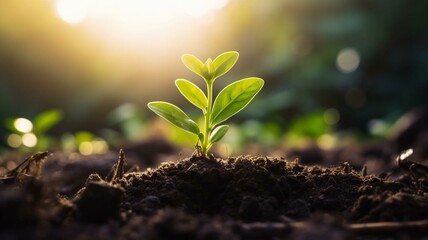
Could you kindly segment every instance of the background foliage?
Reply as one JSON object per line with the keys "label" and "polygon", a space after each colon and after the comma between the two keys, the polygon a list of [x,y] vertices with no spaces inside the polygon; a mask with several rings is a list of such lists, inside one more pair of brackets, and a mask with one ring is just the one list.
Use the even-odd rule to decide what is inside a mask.
{"label": "background foliage", "polygon": [[[223,51],[234,50],[240,52],[240,60],[228,77],[217,80],[218,90],[239,77],[258,76],[266,80],[265,88],[250,106],[235,118],[236,126],[226,143],[239,148],[237,143],[250,142],[272,145],[298,144],[306,139],[335,139],[344,132],[352,132],[353,136],[386,134],[388,128],[404,113],[414,108],[426,106],[426,93],[428,89],[428,60],[427,1],[398,1],[278,0],[267,1],[245,0],[216,1],[222,6],[215,6],[209,11],[197,5],[185,6],[183,10],[196,9],[193,17],[172,18],[176,12],[167,12],[175,1],[163,1],[156,9],[151,1],[144,1],[140,8],[131,5],[133,1],[122,1],[119,6],[124,15],[110,15],[101,11],[103,5],[94,5],[81,22],[71,24],[61,17],[58,4],[67,0],[37,0],[0,1],[0,119],[5,127],[0,130],[3,150],[9,149],[7,138],[14,130],[7,127],[11,120],[20,117],[31,119],[50,109],[57,109],[61,114],[62,120],[42,133],[62,140],[81,131],[93,134],[91,142],[99,136],[111,144],[120,144],[119,140],[134,141],[159,134],[159,124],[145,106],[148,101],[160,99],[178,103],[181,108],[197,111],[180,97],[173,83],[176,78],[195,79],[181,64],[180,55],[188,52],[202,59],[216,56]],[[184,140],[173,133],[167,138]],[[165,132],[178,130],[162,126]],[[147,16],[143,20],[135,16]],[[72,1],[78,3],[95,1]]]}

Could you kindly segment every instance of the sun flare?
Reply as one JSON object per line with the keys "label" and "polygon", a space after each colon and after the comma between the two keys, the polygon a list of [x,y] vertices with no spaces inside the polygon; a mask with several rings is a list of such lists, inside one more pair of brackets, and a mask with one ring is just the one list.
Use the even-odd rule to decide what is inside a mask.
{"label": "sun flare", "polygon": [[77,24],[81,22],[86,18],[88,9],[86,4],[85,1],[81,0],[57,0],[55,7],[57,15],[58,15],[60,19],[67,23],[72,24]]}
{"label": "sun flare", "polygon": [[81,24],[90,29],[90,32],[105,40],[117,46],[125,46],[129,47],[136,46],[141,47],[145,43],[149,43],[151,48],[155,45],[163,46],[168,45],[161,39],[170,39],[183,30],[187,35],[195,29],[191,26],[209,23],[213,18],[215,12],[225,7],[229,2],[229,0],[185,0],[181,1],[171,0],[56,0],[55,5],[55,11],[58,18],[66,23],[73,25]]}

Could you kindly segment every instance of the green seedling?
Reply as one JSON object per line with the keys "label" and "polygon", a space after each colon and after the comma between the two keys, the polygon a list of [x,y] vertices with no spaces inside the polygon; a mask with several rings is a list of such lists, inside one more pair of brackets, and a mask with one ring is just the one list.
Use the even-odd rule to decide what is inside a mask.
{"label": "green seedling", "polygon": [[182,56],[182,61],[187,68],[204,79],[207,89],[206,94],[197,86],[188,80],[182,79],[177,79],[175,83],[178,89],[185,98],[191,103],[202,110],[204,120],[202,129],[183,111],[179,108],[171,103],[160,101],[156,101],[148,103],[148,107],[156,114],[182,129],[198,136],[197,150],[200,144],[201,155],[206,156],[208,151],[213,145],[224,137],[229,128],[229,125],[218,125],[240,111],[249,104],[249,103],[263,87],[264,81],[260,78],[252,77],[239,80],[227,86],[218,94],[213,104],[213,85],[216,79],[228,72],[235,64],[239,56],[238,52],[231,51],[223,53],[213,60],[209,58],[205,63],[189,53]]}

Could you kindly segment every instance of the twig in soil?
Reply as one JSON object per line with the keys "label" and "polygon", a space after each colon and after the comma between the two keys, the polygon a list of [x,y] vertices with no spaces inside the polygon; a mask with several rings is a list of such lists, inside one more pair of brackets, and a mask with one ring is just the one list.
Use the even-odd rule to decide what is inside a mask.
{"label": "twig in soil", "polygon": [[195,147],[195,149],[193,153],[192,152],[192,157],[202,157],[202,149],[200,145],[196,144]]}
{"label": "twig in soil", "polygon": [[342,166],[344,172],[347,174],[349,174],[352,170],[352,169],[351,165],[347,162],[343,162],[341,165],[341,168]]}
{"label": "twig in soil", "polygon": [[359,233],[367,233],[365,234],[384,232],[389,232],[407,230],[421,230],[427,232],[428,232],[428,220],[419,220],[417,221],[394,222],[385,222],[367,223],[363,223],[351,224],[347,226],[348,229],[354,232]]}
{"label": "twig in soil", "polygon": [[[417,221],[395,222],[385,222],[363,223],[357,223],[353,224],[343,225],[344,228],[354,233],[359,234],[371,234],[388,233],[392,233],[397,231],[410,230],[428,231],[428,220],[419,220]],[[265,233],[269,232],[284,233],[300,229],[308,228],[308,222],[289,222],[285,223],[271,222],[260,222],[256,223],[245,223],[240,226],[244,231],[252,233]]]}
{"label": "twig in soil", "polygon": [[119,154],[119,158],[117,163],[113,165],[113,166],[110,172],[106,177],[105,180],[108,182],[112,182],[123,177],[125,172],[124,169],[126,165],[126,160],[123,149],[120,149]]}
{"label": "twig in soil", "polygon": [[41,173],[43,160],[44,160],[49,156],[53,154],[48,151],[43,151],[45,152],[39,152],[32,155],[28,157],[21,163],[12,170],[8,172],[6,176],[1,179],[4,180],[9,180],[22,178],[23,176],[30,175],[31,167],[31,165],[34,165],[34,172],[33,176],[38,177]]}
{"label": "twig in soil", "polygon": [[366,177],[367,175],[367,165],[364,165],[361,171],[362,172],[360,172],[362,177]]}
{"label": "twig in soil", "polygon": [[400,154],[396,159],[396,160],[398,167],[408,172],[412,177],[416,182],[419,178],[423,178],[428,176],[428,166],[422,164],[417,162],[412,159],[413,149],[408,149]]}

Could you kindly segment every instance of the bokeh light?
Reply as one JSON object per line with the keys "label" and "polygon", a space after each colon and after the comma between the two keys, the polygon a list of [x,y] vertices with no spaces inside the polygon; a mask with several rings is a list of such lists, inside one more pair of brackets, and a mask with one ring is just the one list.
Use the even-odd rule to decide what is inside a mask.
{"label": "bokeh light", "polygon": [[31,147],[29,148],[36,146],[38,141],[36,135],[32,133],[27,133],[22,136],[22,144],[27,147]]}
{"label": "bokeh light", "polygon": [[80,143],[78,148],[80,153],[83,155],[89,155],[93,153],[93,146],[91,142],[83,142],[81,143]]}
{"label": "bokeh light", "polygon": [[333,125],[338,123],[340,119],[340,114],[338,110],[334,108],[330,108],[326,110],[325,111],[323,117],[325,122],[330,125]]}
{"label": "bokeh light", "polygon": [[32,131],[33,127],[33,125],[31,121],[25,118],[18,118],[14,121],[14,125],[15,129],[23,133],[27,133]]}
{"label": "bokeh light", "polygon": [[22,142],[22,137],[17,134],[10,134],[7,138],[7,143],[10,147],[15,148],[19,148],[17,147],[21,146]]}
{"label": "bokeh light", "polygon": [[388,128],[387,129],[387,125],[383,120],[377,119],[373,119],[368,122],[368,128],[370,133],[374,135],[382,135],[386,132]]}
{"label": "bokeh light", "polygon": [[108,143],[107,145],[106,141],[99,139],[100,140],[95,140],[92,142],[93,148],[93,152],[99,154],[105,153],[107,152],[109,148],[108,147]]}
{"label": "bokeh light", "polygon": [[339,53],[337,57],[337,65],[340,71],[344,73],[350,73],[356,70],[358,67],[360,63],[360,57],[358,52],[353,48],[343,48]]}
{"label": "bokeh light", "polygon": [[14,161],[7,161],[6,164],[6,168],[9,172],[10,171],[16,168],[17,167],[17,163]]}
{"label": "bokeh light", "polygon": [[327,150],[331,149],[335,147],[337,143],[337,139],[333,136],[330,134],[324,134],[317,138],[317,145],[322,149]]}
{"label": "bokeh light", "polygon": [[80,143],[78,147],[79,152],[83,155],[100,154],[106,153],[109,150],[107,142],[101,139],[96,139],[92,141],[85,141]]}

